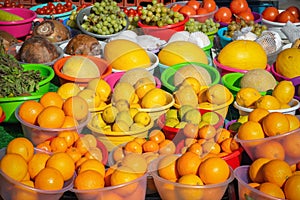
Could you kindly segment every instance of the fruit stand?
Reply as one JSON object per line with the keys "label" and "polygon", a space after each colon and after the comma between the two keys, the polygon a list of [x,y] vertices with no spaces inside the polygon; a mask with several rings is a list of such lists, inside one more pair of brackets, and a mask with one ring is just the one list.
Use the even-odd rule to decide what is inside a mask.
{"label": "fruit stand", "polygon": [[35,0],[8,0],[0,3],[0,75],[0,183],[0,199],[96,199],[138,199],[153,200],[218,199],[222,200],[275,199],[297,199],[300,194],[300,180],[297,175],[300,170],[300,155],[297,150],[300,143],[300,122],[299,115],[300,105],[299,70],[297,66],[300,56],[299,46],[300,34],[296,35],[300,25],[300,11],[296,4],[285,9],[279,8],[279,1],[261,1],[241,0],[220,1],[214,0],[193,1],[153,0],[99,1],[89,0],[42,2]]}

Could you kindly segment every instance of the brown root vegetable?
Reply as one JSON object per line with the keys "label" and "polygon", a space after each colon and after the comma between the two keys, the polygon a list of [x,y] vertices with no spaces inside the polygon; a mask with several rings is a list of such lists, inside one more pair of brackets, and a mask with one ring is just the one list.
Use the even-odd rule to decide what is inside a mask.
{"label": "brown root vegetable", "polygon": [[45,38],[40,36],[35,36],[25,40],[17,54],[16,57],[19,61],[27,63],[48,63],[59,57],[59,53],[55,45]]}
{"label": "brown root vegetable", "polygon": [[68,43],[65,49],[65,53],[69,54],[70,55],[85,55],[96,56],[101,54],[101,45],[96,38],[93,37],[85,34],[79,34],[75,36],[68,42]]}
{"label": "brown root vegetable", "polygon": [[70,39],[71,37],[70,31],[59,21],[55,20],[46,20],[44,21],[43,21],[38,25],[34,27],[32,35],[35,36],[42,36],[46,38],[51,42],[61,42]]}
{"label": "brown root vegetable", "polygon": [[0,40],[2,40],[3,44],[5,49],[8,49],[10,46],[18,43],[18,41],[14,36],[9,33],[5,31],[0,30]]}

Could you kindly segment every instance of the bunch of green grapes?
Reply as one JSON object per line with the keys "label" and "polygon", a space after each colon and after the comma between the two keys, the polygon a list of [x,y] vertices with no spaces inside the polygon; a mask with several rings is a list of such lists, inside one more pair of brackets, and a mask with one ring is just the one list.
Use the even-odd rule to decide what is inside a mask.
{"label": "bunch of green grapes", "polygon": [[142,14],[140,16],[141,22],[144,24],[152,26],[156,26],[160,27],[177,23],[184,20],[184,15],[178,12],[173,11],[162,3],[158,3],[157,0],[153,0],[152,3],[153,4],[149,4],[142,10]]}
{"label": "bunch of green grapes", "polygon": [[231,38],[234,34],[235,31],[238,31],[242,29],[243,28],[248,27],[252,27],[252,28],[251,32],[258,36],[260,36],[263,31],[267,30],[267,26],[265,25],[260,24],[256,23],[253,21],[248,21],[248,22],[242,19],[241,20],[240,22],[233,21],[229,23],[227,28],[228,28],[226,32],[225,33],[226,36]]}
{"label": "bunch of green grapes", "polygon": [[124,29],[125,26],[127,26],[128,21],[124,12],[122,12],[116,1],[106,0],[104,0],[100,2],[95,2],[92,7],[90,15],[87,16],[84,20],[83,24],[81,24],[81,27],[87,31],[90,32],[101,35],[108,35],[116,33]]}
{"label": "bunch of green grapes", "polygon": [[206,19],[204,22],[200,22],[194,19],[195,18],[190,18],[188,22],[185,25],[185,30],[189,32],[195,32],[200,31],[204,33],[208,33],[216,31],[219,29],[220,25],[218,22],[213,22],[215,21],[211,18]]}

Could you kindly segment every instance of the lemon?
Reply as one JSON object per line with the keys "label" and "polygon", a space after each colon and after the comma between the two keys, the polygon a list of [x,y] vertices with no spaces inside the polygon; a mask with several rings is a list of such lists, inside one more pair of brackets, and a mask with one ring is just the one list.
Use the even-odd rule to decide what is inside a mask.
{"label": "lemon", "polygon": [[58,88],[57,93],[64,99],[66,99],[73,96],[76,96],[81,90],[79,86],[79,85],[69,82],[71,83],[66,83],[62,85]]}
{"label": "lemon", "polygon": [[163,90],[159,88],[154,88],[145,94],[141,101],[141,106],[144,108],[149,108],[160,107],[166,105],[167,101],[167,99],[166,92]]}
{"label": "lemon", "polygon": [[292,82],[284,80],[284,81],[279,82],[274,89],[272,93],[272,96],[276,97],[282,104],[287,104],[293,99],[295,92],[295,88]]}
{"label": "lemon", "polygon": [[100,101],[101,100],[105,102],[108,101],[112,91],[110,86],[105,80],[96,78],[97,79],[91,79],[93,80],[89,81],[87,88],[90,89],[94,90],[100,97]]}

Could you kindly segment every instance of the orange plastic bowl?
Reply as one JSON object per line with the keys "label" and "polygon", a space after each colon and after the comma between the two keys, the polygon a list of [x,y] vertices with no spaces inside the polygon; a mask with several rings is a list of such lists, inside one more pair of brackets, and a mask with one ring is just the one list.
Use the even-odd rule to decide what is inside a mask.
{"label": "orange plastic bowl", "polygon": [[[88,82],[94,78],[77,78],[66,75],[61,72],[62,69],[65,63],[68,59],[72,57],[73,56],[68,56],[60,59],[55,62],[53,68],[55,73],[59,78],[60,84],[63,84],[69,82],[74,82],[80,85],[81,86],[87,86]],[[112,73],[112,67],[103,59],[97,57],[91,56],[83,56],[88,58],[91,60],[97,65],[100,72],[101,76],[102,79]]]}

